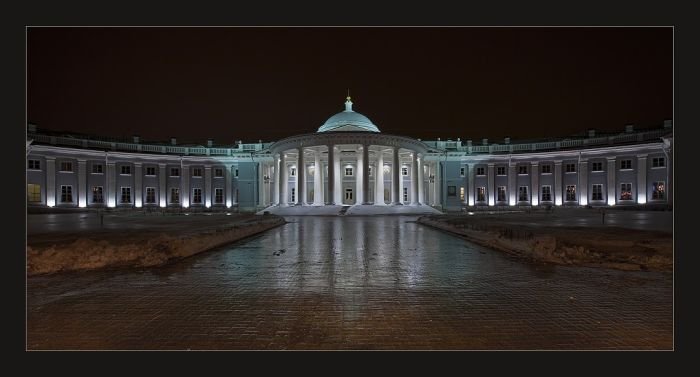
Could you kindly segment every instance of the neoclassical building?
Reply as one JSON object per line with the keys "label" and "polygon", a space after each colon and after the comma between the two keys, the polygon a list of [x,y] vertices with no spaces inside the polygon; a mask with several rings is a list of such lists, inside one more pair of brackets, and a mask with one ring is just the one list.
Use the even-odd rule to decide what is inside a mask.
{"label": "neoclassical building", "polygon": [[169,143],[143,143],[137,135],[130,140],[105,139],[86,135],[68,135],[42,131],[32,124],[27,125],[27,202],[29,206],[106,208],[187,208],[191,209],[256,211],[275,206],[370,205],[427,205],[450,211],[471,207],[533,206],[548,205],[561,206],[672,205],[672,163],[673,133],[670,119],[655,129],[635,130],[631,124],[617,134],[597,134],[593,129],[582,135],[559,139],[517,143],[506,138],[500,143],[490,143],[485,138],[478,146],[468,139],[423,141],[406,136],[385,134],[365,116],[353,110],[349,96],[343,111],[330,117],[316,132],[293,136],[271,143],[243,143],[221,146],[208,139],[206,145],[180,145],[174,137]]}

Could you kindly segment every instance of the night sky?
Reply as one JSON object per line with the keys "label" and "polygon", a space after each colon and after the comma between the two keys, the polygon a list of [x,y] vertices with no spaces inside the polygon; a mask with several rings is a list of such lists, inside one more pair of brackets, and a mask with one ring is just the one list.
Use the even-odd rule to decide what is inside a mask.
{"label": "night sky", "polygon": [[355,110],[369,117],[384,132],[429,140],[455,138],[502,142],[504,135],[518,140],[572,135],[593,128],[603,131],[621,131],[627,123],[641,128],[659,126],[673,115],[673,30],[669,28],[28,28],[27,120],[45,129],[108,136],[140,135],[143,140],[157,141],[177,137],[179,142],[203,142],[212,137],[216,144],[278,140],[295,134],[315,132],[330,116],[343,110],[347,87],[351,90]]}

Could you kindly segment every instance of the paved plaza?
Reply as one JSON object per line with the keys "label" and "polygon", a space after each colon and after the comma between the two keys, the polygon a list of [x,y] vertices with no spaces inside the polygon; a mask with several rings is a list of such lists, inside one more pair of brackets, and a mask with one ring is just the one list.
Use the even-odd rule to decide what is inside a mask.
{"label": "paved plaza", "polygon": [[162,267],[73,273],[28,278],[27,295],[27,347],[31,350],[56,349],[351,349],[673,349],[673,274],[532,264],[470,243],[463,239],[413,222],[415,217],[394,216],[372,217],[304,217],[287,217],[288,223],[257,236]]}

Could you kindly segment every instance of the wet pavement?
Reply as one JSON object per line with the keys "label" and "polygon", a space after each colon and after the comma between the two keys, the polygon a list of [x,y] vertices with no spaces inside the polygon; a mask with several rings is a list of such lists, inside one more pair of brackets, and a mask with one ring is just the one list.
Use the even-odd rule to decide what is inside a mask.
{"label": "wet pavement", "polygon": [[270,349],[673,349],[673,281],[671,273],[639,272],[532,264],[470,243],[462,239],[412,222],[416,217],[388,216],[384,217],[306,217],[286,218],[292,222],[253,238],[207,252],[168,266],[145,269],[76,273],[28,278],[27,349]]}

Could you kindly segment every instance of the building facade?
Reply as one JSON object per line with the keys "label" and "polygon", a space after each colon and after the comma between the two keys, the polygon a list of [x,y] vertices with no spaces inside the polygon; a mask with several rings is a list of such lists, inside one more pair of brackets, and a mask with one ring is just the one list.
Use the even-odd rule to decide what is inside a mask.
{"label": "building facade", "polygon": [[501,143],[490,143],[485,138],[479,146],[467,139],[423,141],[405,136],[384,134],[365,116],[354,111],[349,96],[343,111],[331,117],[314,133],[291,136],[273,143],[238,143],[233,146],[214,146],[211,139],[205,145],[178,145],[174,138],[169,144],[142,143],[136,136],[130,141],[98,139],[88,136],[64,135],[40,131],[30,123],[27,134],[27,206],[97,208],[187,208],[191,209],[257,211],[272,206],[309,205],[430,205],[442,210],[453,211],[468,207],[660,205],[673,206],[673,134],[671,121],[665,121],[662,127],[639,131],[628,125],[620,134],[600,135],[591,130],[585,136],[514,144],[507,138]]}

